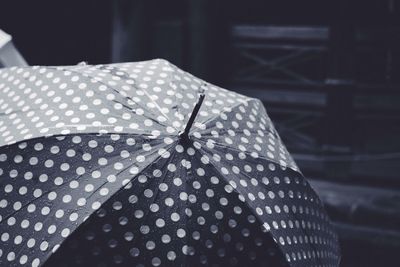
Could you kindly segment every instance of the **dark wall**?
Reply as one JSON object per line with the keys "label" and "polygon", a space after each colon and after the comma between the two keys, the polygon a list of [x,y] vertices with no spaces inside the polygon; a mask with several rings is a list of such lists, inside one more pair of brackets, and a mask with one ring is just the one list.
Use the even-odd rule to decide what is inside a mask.
{"label": "dark wall", "polygon": [[96,1],[92,0],[78,1],[7,1],[0,1],[0,28],[13,36],[15,44],[27,60],[30,65],[60,65],[75,64],[82,61],[87,61],[90,63],[108,63],[110,60],[111,43],[110,39],[111,33],[111,13],[112,1]]}

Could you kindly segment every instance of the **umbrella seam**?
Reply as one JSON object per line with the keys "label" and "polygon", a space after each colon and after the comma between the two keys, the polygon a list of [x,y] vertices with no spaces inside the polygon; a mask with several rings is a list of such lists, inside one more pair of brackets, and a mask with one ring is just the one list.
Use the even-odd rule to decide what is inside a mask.
{"label": "umbrella seam", "polygon": [[[246,201],[242,202],[249,208],[249,210],[254,216],[260,224],[261,226],[262,227],[264,223],[258,216],[258,215],[254,213],[253,209]],[[275,239],[275,238],[270,231],[267,231],[272,238],[279,249],[284,256],[285,256],[285,254],[282,248]],[[224,175],[221,175],[221,174],[215,165],[210,161],[209,163],[210,165],[218,175],[219,176],[224,178]],[[234,192],[238,195],[243,195],[238,191],[236,189],[236,188],[233,188]],[[200,154],[204,155],[206,155],[200,152],[201,151],[203,151],[209,154],[204,150],[201,149],[199,150]],[[224,180],[226,184],[229,184],[225,179]],[[290,262],[289,264],[291,265]],[[285,258],[286,260],[286,257]],[[286,261],[287,263],[287,260]]]}
{"label": "umbrella seam", "polygon": [[[132,99],[131,97],[122,95],[120,91],[109,85],[101,81],[97,80],[95,80],[99,83],[106,86],[108,88],[112,90],[122,97],[132,101],[133,102],[137,105],[145,110],[149,113],[155,116],[157,115],[155,114],[147,108],[141,105],[137,102]],[[94,76],[89,75],[85,76],[80,72],[70,69],[63,67],[47,67],[47,68],[55,70],[70,71],[75,73],[83,77],[91,79],[96,79],[96,77]],[[132,108],[127,105],[114,100],[111,101],[119,103],[132,112],[133,112]],[[168,126],[161,123],[157,120],[151,117],[147,116],[144,116],[147,118],[152,120],[165,127]],[[132,86],[137,89],[139,89],[135,86]],[[170,121],[168,117],[165,118]]]}
{"label": "umbrella seam", "polygon": [[[141,173],[145,171],[151,166],[155,163],[159,161],[162,157],[160,154],[156,159],[144,167],[141,172],[140,172],[132,177],[127,184],[123,186],[107,198],[101,205],[103,205],[108,201],[114,196],[119,193],[123,190],[125,190],[129,183],[130,183],[136,180],[136,178],[140,176]],[[83,225],[82,223],[76,227],[62,242],[60,246],[65,243],[66,240]],[[50,253],[46,254],[48,255],[46,259],[43,262],[43,264],[47,262],[51,257],[55,253]],[[96,211],[95,209],[91,214],[87,216],[89,218],[88,219],[94,215]],[[169,144],[168,149],[169,149],[173,146]]]}
{"label": "umbrella seam", "polygon": [[[313,243],[308,243],[310,248],[314,249],[312,250],[314,251],[318,251]],[[216,167],[211,161],[210,163],[217,172],[217,173],[221,174],[220,173]],[[305,236],[310,236],[308,233],[308,231],[306,229],[302,228],[302,231],[307,235]],[[317,257],[315,257],[315,262],[320,262],[318,263],[322,264],[322,261]],[[259,221],[263,223],[261,219],[252,211],[252,212]],[[248,179],[252,179],[247,174],[243,173],[243,175],[247,177]],[[241,195],[241,193],[234,188],[232,187],[236,193]],[[293,215],[296,219],[300,220],[299,219],[295,213],[293,213]],[[205,152],[205,153],[209,154],[207,151],[201,148],[200,150]],[[304,176],[300,173],[299,173],[302,177],[305,180]],[[263,160],[269,161],[271,161],[267,159],[265,159]],[[248,205],[249,208],[252,209],[252,207]],[[280,247],[280,246],[277,241],[278,246]],[[314,197],[318,197],[317,195]],[[295,170],[290,169],[293,171]],[[224,177],[223,175],[220,176]],[[246,203],[247,205],[247,202],[243,202]],[[271,233],[270,231],[267,232]],[[271,235],[273,236],[272,233]],[[227,184],[229,184],[228,182]]]}
{"label": "umbrella seam", "polygon": [[[252,157],[250,153],[249,155],[249,152],[240,150],[232,147],[230,146],[225,146],[222,144],[218,142],[216,142],[213,144],[221,148],[225,148],[232,151],[243,153],[255,159],[257,158]],[[262,159],[270,161],[280,166],[282,166],[280,163],[275,160],[267,158],[263,156],[258,156],[259,159]],[[288,165],[287,168],[289,168],[295,172],[296,172],[302,175],[303,176],[300,170],[299,169],[295,169],[292,167]],[[194,137],[196,140],[196,141],[206,144],[206,142],[198,138]]]}

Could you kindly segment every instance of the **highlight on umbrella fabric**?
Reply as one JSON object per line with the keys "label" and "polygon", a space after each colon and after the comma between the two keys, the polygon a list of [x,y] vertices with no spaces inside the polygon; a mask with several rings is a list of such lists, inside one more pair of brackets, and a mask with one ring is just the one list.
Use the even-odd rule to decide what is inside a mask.
{"label": "highlight on umbrella fabric", "polygon": [[286,149],[260,101],[208,84],[164,60],[157,59],[150,61],[104,65],[85,65],[54,67],[37,67],[0,69],[0,266],[274,266],[338,266],[340,257],[337,237],[320,200],[305,179]]}

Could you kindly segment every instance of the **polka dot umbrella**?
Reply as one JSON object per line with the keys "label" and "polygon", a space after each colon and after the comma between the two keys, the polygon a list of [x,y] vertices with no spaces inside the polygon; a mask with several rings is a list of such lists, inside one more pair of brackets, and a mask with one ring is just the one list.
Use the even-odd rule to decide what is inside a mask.
{"label": "polka dot umbrella", "polygon": [[142,62],[92,66],[86,65],[59,67],[35,67],[0,69],[0,266],[280,266],[338,266],[339,254],[337,239],[319,198],[306,181],[284,146],[260,101],[234,93],[207,83],[179,69],[165,60],[153,60]]}

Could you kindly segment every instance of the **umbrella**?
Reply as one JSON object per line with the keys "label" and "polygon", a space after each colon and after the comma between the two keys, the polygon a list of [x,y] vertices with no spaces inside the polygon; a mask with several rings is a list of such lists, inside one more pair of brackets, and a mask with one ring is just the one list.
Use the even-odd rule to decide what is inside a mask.
{"label": "umbrella", "polygon": [[12,68],[0,70],[0,266],[264,266],[339,266],[339,251],[337,237],[318,197],[306,181],[284,146],[261,102],[207,83],[161,59],[141,62],[91,66],[82,64],[76,66]]}

